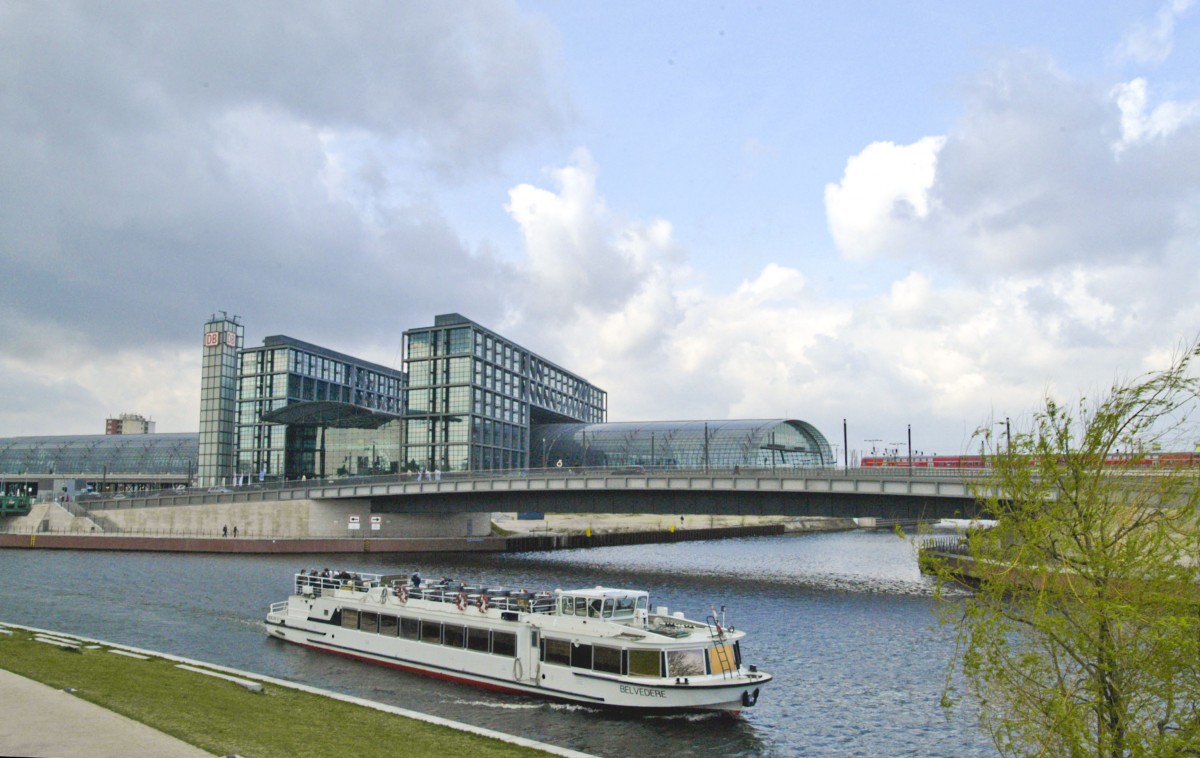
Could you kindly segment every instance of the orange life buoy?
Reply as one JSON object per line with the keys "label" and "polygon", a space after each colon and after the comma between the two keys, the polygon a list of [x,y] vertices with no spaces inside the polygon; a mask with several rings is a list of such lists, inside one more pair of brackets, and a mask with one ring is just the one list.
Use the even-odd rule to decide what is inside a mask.
{"label": "orange life buoy", "polygon": [[476,606],[481,613],[486,612],[488,606],[489,600],[487,595],[482,594],[477,598]]}
{"label": "orange life buoy", "polygon": [[466,593],[459,593],[456,599],[455,603],[457,608],[461,611],[465,609],[467,601]]}

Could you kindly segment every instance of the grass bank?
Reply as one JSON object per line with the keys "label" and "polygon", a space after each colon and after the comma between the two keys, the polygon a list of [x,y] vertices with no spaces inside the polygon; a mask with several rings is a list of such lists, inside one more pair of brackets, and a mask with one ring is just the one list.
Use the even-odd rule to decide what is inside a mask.
{"label": "grass bank", "polygon": [[544,756],[548,753],[310,693],[267,683],[261,693],[251,692],[238,684],[177,668],[177,661],[154,657],[143,660],[110,653],[108,646],[72,650],[36,641],[36,633],[10,627],[11,634],[0,634],[0,668],[59,689],[72,688],[74,695],[185,741],[215,755],[324,757],[348,754],[370,756],[479,755],[498,756]]}

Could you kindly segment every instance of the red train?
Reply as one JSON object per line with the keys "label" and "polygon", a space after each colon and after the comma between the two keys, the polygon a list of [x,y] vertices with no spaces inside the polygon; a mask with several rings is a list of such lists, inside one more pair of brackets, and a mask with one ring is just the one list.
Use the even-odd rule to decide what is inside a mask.
{"label": "red train", "polygon": [[[910,465],[914,468],[945,468],[980,469],[988,467],[987,457],[965,455],[951,456],[912,455]],[[1155,452],[1141,455],[1134,465],[1141,467],[1167,466],[1172,467],[1186,466],[1190,467],[1200,465],[1200,452]],[[907,455],[887,456],[865,456],[861,462],[861,467],[909,467],[910,459]],[[1112,465],[1130,465],[1135,456],[1123,453],[1111,454],[1106,462]]]}

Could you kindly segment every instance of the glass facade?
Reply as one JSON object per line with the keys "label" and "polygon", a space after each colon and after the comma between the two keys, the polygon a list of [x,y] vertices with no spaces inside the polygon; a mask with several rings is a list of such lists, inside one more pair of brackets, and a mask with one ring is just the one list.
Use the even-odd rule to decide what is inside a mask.
{"label": "glass facade", "polygon": [[536,466],[553,468],[558,466],[633,467],[660,469],[679,469],[786,468],[831,465],[835,463],[831,446],[816,428],[803,421],[777,419],[673,422],[541,425],[533,429],[532,452]]}
{"label": "glass facade", "polygon": [[15,495],[17,491],[36,492],[30,489],[37,481],[49,478],[83,480],[96,491],[151,489],[189,482],[195,471],[198,455],[199,436],[193,432],[168,434],[23,437],[0,439],[0,491]]}
{"label": "glass facade", "polygon": [[[266,337],[263,346],[242,350],[238,375],[238,443],[237,476],[240,481],[294,479],[398,472],[404,375],[400,372],[284,336]],[[305,422],[271,423],[263,415],[302,403],[322,410]],[[388,418],[396,419],[376,429],[340,428],[359,423],[363,410],[374,424]]]}
{"label": "glass facade", "polygon": [[529,468],[530,427],[543,421],[603,422],[607,416],[607,394],[580,377],[565,370],[457,314],[437,315],[434,326],[405,332],[408,389],[406,394],[404,467],[408,470],[481,471]]}
{"label": "glass facade", "polygon": [[222,313],[219,317],[214,315],[204,326],[200,408],[199,453],[197,477],[199,486],[210,486],[232,482],[235,470],[235,430],[238,388],[237,383],[238,355],[243,339],[243,328],[236,318]]}

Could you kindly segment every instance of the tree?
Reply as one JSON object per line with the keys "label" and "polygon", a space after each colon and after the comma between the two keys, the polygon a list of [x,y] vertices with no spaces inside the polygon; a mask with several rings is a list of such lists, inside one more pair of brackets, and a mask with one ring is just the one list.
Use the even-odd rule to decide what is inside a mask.
{"label": "tree", "polygon": [[1095,756],[1200,755],[1200,468],[1149,451],[1178,449],[1200,390],[1190,366],[1198,351],[1195,343],[1177,353],[1169,368],[1114,385],[1101,401],[1066,407],[1048,398],[1025,432],[993,434],[988,426],[977,434],[994,461],[975,493],[996,520],[995,527],[970,531],[965,544],[979,586],[965,598],[945,590],[960,576],[946,559],[931,561],[938,577],[940,620],[955,631],[957,645],[944,701],[952,709],[961,697],[953,683],[962,680],[968,697],[979,705],[980,719],[1002,755]]}

